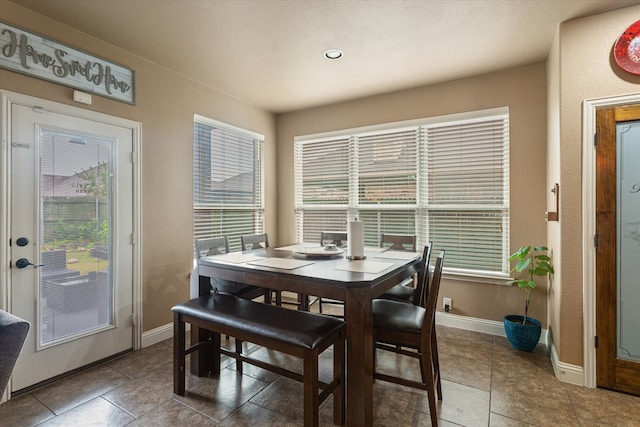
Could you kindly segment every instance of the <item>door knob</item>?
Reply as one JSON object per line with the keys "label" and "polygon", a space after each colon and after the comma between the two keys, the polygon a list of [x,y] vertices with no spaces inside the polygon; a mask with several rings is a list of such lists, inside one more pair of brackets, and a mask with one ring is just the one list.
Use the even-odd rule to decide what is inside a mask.
{"label": "door knob", "polygon": [[21,258],[17,260],[15,264],[17,268],[21,269],[25,268],[30,265],[36,268],[44,266],[44,264],[36,265],[30,262],[28,259],[24,258]]}

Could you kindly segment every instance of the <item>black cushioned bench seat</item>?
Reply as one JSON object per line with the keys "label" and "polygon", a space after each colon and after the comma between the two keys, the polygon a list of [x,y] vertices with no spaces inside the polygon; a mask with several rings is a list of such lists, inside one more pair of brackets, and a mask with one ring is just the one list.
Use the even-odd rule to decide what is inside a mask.
{"label": "black cushioned bench seat", "polygon": [[[344,357],[345,325],[344,321],[331,317],[264,304],[242,299],[232,295],[218,293],[192,299],[173,307],[174,319],[174,393],[183,395],[185,390],[185,355],[210,345],[214,360],[214,365],[219,373],[220,353],[237,359],[238,371],[242,373],[242,362],[246,362],[294,379],[304,383],[304,426],[315,426],[319,425],[318,406],[333,392],[334,423],[342,425],[344,421]],[[246,341],[302,358],[304,362],[304,375],[243,355],[241,341]],[[318,355],[333,344],[334,347],[334,377],[332,382],[328,384],[318,380]],[[193,344],[189,349],[185,349],[185,323],[213,332],[211,337],[205,341]],[[236,351],[232,352],[220,347],[220,334],[225,334],[236,338]],[[323,391],[318,394],[318,388]]]}

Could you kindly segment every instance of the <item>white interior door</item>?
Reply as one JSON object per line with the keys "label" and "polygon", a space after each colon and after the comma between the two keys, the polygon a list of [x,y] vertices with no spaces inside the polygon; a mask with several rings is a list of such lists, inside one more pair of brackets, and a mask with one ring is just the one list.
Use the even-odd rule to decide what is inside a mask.
{"label": "white interior door", "polygon": [[133,208],[133,168],[134,150],[132,129],[26,106],[11,104],[9,203],[11,248],[10,290],[11,312],[31,322],[30,332],[13,374],[11,391],[20,390],[85,365],[132,348],[134,341],[133,314]]}

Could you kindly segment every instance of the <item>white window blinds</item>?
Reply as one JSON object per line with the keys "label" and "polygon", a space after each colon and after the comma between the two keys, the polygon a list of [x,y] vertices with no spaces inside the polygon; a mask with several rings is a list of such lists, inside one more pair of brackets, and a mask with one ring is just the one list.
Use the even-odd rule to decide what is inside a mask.
{"label": "white window blinds", "polygon": [[364,226],[365,244],[369,246],[379,246],[381,234],[416,234],[415,215],[417,204],[417,158],[419,127],[399,128],[360,134],[354,138],[357,154],[354,159],[353,169],[357,178],[357,198],[355,207]]}
{"label": "white window blinds", "polygon": [[231,250],[240,250],[240,235],[259,233],[263,232],[263,145],[264,137],[255,133],[218,122],[195,114],[194,124],[194,239],[214,237],[228,235]]}
{"label": "white window blinds", "polygon": [[297,237],[299,241],[310,242],[319,242],[321,231],[345,231],[346,227],[349,202],[349,137],[319,139],[318,143],[299,144],[295,151],[297,226]]}
{"label": "white window blinds", "polygon": [[432,240],[435,252],[446,248],[448,269],[464,272],[506,273],[506,257],[508,249],[509,214],[509,185],[508,154],[509,128],[508,109],[503,108],[488,111],[414,121],[407,124],[389,124],[370,129],[333,134],[329,137],[297,137],[295,147],[297,231],[299,241],[318,242],[321,230],[344,231],[348,220],[358,217],[364,224],[366,245],[378,246],[381,233],[417,235],[419,247]]}
{"label": "white window blinds", "polygon": [[508,127],[508,115],[490,117],[425,127],[427,152],[426,157],[429,222],[428,234],[434,243],[434,251],[447,248],[447,263],[456,268],[467,270],[485,270],[497,272],[506,272],[505,262],[508,249],[509,212]]}

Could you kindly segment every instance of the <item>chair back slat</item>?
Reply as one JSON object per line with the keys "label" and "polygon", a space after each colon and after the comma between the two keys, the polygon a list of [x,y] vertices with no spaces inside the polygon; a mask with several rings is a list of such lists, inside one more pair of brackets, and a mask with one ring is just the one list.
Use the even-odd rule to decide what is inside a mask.
{"label": "chair back slat", "polygon": [[324,246],[327,244],[334,244],[338,247],[343,247],[347,245],[347,241],[348,237],[347,232],[327,231],[321,231],[320,242],[320,246]]}
{"label": "chair back slat", "polygon": [[389,249],[395,250],[416,251],[416,242],[417,240],[416,235],[385,234],[381,234],[381,240],[380,247],[386,247],[390,244]]}
{"label": "chair back slat", "polygon": [[426,339],[431,340],[431,335],[432,331],[435,326],[435,318],[438,296],[442,273],[445,251],[441,250],[436,260],[435,266],[432,278],[427,291],[426,306],[424,307],[426,311],[425,313],[422,332],[422,340]]}
{"label": "chair back slat", "polygon": [[414,304],[426,308],[426,300],[430,282],[430,271],[429,267],[432,250],[432,242],[430,241],[424,246],[421,261],[421,266],[416,283],[416,290],[414,296],[417,300],[414,299]]}

